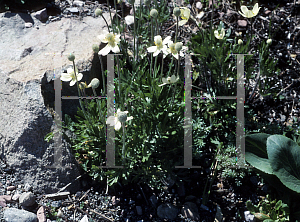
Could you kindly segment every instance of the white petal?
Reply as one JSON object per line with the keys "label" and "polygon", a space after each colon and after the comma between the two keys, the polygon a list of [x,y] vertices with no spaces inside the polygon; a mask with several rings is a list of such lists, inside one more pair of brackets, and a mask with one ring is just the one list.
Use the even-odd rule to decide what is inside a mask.
{"label": "white petal", "polygon": [[134,16],[131,16],[129,15],[125,17],[125,21],[127,25],[130,25],[134,23]]}
{"label": "white petal", "polygon": [[157,86],[161,86],[166,85],[166,83],[164,83],[162,84]]}
{"label": "white petal", "polygon": [[151,52],[149,53],[154,52],[157,50],[157,46],[152,46],[148,48],[147,47],[148,52]]}
{"label": "white petal", "polygon": [[118,115],[121,111],[120,108],[118,108],[117,113]]}
{"label": "white petal", "polygon": [[156,50],[153,55],[155,58],[160,52],[160,50]]}
{"label": "white petal", "polygon": [[68,81],[72,80],[72,78],[69,74],[65,73],[62,73],[61,76],[60,80],[61,79],[63,81]]}
{"label": "white petal", "polygon": [[100,52],[99,50],[99,54],[105,56],[108,54],[109,54],[110,50],[111,52],[111,47],[107,44]]}
{"label": "white petal", "polygon": [[180,21],[179,21],[178,25],[181,26],[182,26],[187,23],[188,20],[182,20]]}
{"label": "white petal", "polygon": [[108,125],[113,126],[115,125],[115,118],[117,118],[113,116],[109,116],[106,122],[106,124],[110,124]]}
{"label": "white petal", "polygon": [[161,36],[157,35],[159,36],[155,36],[154,38],[154,42],[157,42],[158,40],[162,40]]}
{"label": "white petal", "polygon": [[119,53],[120,51],[120,50],[117,44],[116,43],[115,47],[112,48],[112,51],[115,53]]}
{"label": "white petal", "polygon": [[162,82],[165,84],[168,84],[167,78],[162,78]]}
{"label": "white petal", "polygon": [[132,115],[131,117],[127,117],[127,120],[125,121],[128,121],[133,119]]}
{"label": "white petal", "polygon": [[170,40],[171,42],[171,38],[172,37],[168,36],[163,40],[163,44],[167,44]]}
{"label": "white petal", "polygon": [[118,120],[115,126],[115,130],[118,130],[116,131],[120,130],[121,126],[121,122],[119,121]]}
{"label": "white petal", "polygon": [[[247,7],[245,6],[241,6],[241,11],[243,12],[239,14],[242,14],[243,16],[246,15],[247,15],[249,11]],[[244,14],[245,15],[243,15],[243,14]]]}
{"label": "white petal", "polygon": [[79,81],[83,78],[83,74],[82,73],[78,73],[80,74],[77,74],[77,81]]}
{"label": "white petal", "polygon": [[72,80],[70,83],[70,86],[73,86],[76,82],[76,80]]}

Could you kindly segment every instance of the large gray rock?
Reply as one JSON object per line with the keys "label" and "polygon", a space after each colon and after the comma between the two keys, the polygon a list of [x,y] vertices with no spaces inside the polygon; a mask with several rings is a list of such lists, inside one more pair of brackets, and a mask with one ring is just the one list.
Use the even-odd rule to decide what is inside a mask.
{"label": "large gray rock", "polygon": [[17,208],[9,208],[4,211],[4,220],[7,222],[37,222],[37,216],[33,213],[28,211],[16,209]]}
{"label": "large gray rock", "polygon": [[[100,18],[85,17],[82,21],[69,18],[62,18],[62,20],[45,25],[34,17],[27,14],[3,13],[0,16],[0,124],[0,158],[6,161],[9,166],[15,170],[15,177],[23,183],[29,183],[33,188],[33,192],[46,193],[54,193],[71,182],[75,182],[67,187],[67,191],[74,192],[79,189],[79,182],[74,180],[79,176],[79,167],[70,151],[70,146],[63,138],[61,146],[54,142],[44,142],[45,135],[57,128],[54,120],[46,106],[53,106],[54,97],[53,80],[59,77],[61,71],[71,64],[65,56],[72,51],[75,55],[79,71],[83,73],[87,84],[92,77],[91,72],[96,66],[92,66],[94,55],[91,48],[92,44],[99,43],[97,37],[104,28],[104,21]],[[25,28],[25,22],[32,22],[33,28]],[[63,90],[67,88],[69,83],[63,81]],[[65,91],[65,95],[70,95],[70,91]],[[78,89],[73,86],[74,93]],[[58,150],[63,154],[57,155]],[[53,165],[61,162],[61,165]]]}

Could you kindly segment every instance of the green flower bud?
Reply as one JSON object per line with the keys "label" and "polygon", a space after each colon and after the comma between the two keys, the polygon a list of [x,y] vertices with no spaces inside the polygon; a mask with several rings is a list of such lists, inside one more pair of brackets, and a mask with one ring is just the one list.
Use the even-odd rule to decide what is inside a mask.
{"label": "green flower bud", "polygon": [[92,48],[95,53],[98,53],[99,51],[99,45],[98,44],[94,44],[93,43]]}
{"label": "green flower bud", "polygon": [[268,39],[266,42],[268,43],[266,44],[271,44],[272,43],[272,39]]}
{"label": "green flower bud", "polygon": [[180,9],[177,7],[175,7],[173,11],[173,14],[177,17],[179,17],[181,13]]}
{"label": "green flower bud", "polygon": [[179,42],[178,41],[175,45],[175,50],[178,52],[182,49],[183,43]]}
{"label": "green flower bud", "polygon": [[70,53],[67,57],[69,61],[74,61],[75,59],[75,55],[72,53]]}
{"label": "green flower bud", "polygon": [[126,122],[127,118],[127,113],[125,112],[119,112],[118,115],[118,120],[122,123]]}
{"label": "green flower bud", "polygon": [[152,9],[150,12],[150,16],[154,18],[157,18],[158,14],[158,11],[156,9]]}
{"label": "green flower bud", "polygon": [[151,4],[151,0],[144,0],[144,4],[147,6],[149,6]]}
{"label": "green flower bud", "polygon": [[243,42],[240,38],[238,41],[239,46],[240,45],[244,43]]}
{"label": "green flower bud", "polygon": [[89,87],[91,87],[95,89],[96,88],[99,86],[100,82],[97,78],[93,78],[88,86]]}
{"label": "green flower bud", "polygon": [[98,8],[95,10],[95,15],[97,16],[101,16],[102,14],[102,10]]}

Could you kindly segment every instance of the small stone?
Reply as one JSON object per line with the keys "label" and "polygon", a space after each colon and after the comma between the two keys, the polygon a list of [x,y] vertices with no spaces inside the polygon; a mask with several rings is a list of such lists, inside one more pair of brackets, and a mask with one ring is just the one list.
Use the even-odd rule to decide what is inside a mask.
{"label": "small stone", "polygon": [[75,0],[73,3],[74,7],[75,6],[83,7],[84,6],[84,2],[83,1]]}
{"label": "small stone", "polygon": [[198,214],[198,209],[196,204],[192,202],[186,202],[182,208],[181,213],[187,218],[191,218],[193,220],[199,221],[200,217],[199,212]]}
{"label": "small stone", "polygon": [[200,8],[201,10],[203,6],[201,2],[197,2],[196,4],[196,8],[200,10]]}
{"label": "small stone", "polygon": [[12,200],[17,201],[21,195],[20,193],[15,193],[12,198]]}
{"label": "small stone", "polygon": [[174,206],[170,204],[161,204],[157,209],[157,214],[160,218],[164,219],[173,220],[177,217],[178,211],[177,207]]}
{"label": "small stone", "polygon": [[57,208],[61,206],[62,204],[62,202],[60,201],[53,201],[51,204],[52,207],[56,207]]}
{"label": "small stone", "polygon": [[28,22],[26,23],[25,24],[25,28],[30,28],[34,25],[32,23]]}
{"label": "small stone", "polygon": [[120,198],[116,198],[114,195],[111,200],[112,200],[112,204],[114,205],[118,205],[120,201]]}
{"label": "small stone", "polygon": [[130,200],[129,203],[129,205],[131,205],[135,203],[135,201],[134,200]]}
{"label": "small stone", "polygon": [[140,206],[136,206],[136,208],[137,214],[141,216],[142,214],[142,207]]}
{"label": "small stone", "polygon": [[244,212],[245,220],[247,222],[254,222],[255,220],[255,216],[250,213],[250,211],[246,211]]}
{"label": "small stone", "polygon": [[72,13],[78,13],[79,12],[78,8],[74,7],[70,8],[65,9]]}
{"label": "small stone", "polygon": [[45,8],[41,10],[34,13],[34,18],[35,16],[38,20],[42,21],[45,21],[48,17],[47,13],[47,9]]}
{"label": "small stone", "polygon": [[150,200],[151,204],[155,207],[156,207],[158,201],[157,200],[156,196],[152,195],[149,200]]}
{"label": "small stone", "polygon": [[26,183],[24,187],[24,189],[26,192],[30,191],[32,187],[31,186],[29,183]]}
{"label": "small stone", "polygon": [[14,186],[9,186],[5,189],[8,191],[11,191],[16,189],[16,187]]}
{"label": "small stone", "polygon": [[245,20],[239,20],[237,21],[238,25],[238,26],[242,27],[246,27],[247,25],[247,21]]}
{"label": "small stone", "polygon": [[26,206],[31,206],[35,204],[35,196],[34,194],[30,192],[25,192],[27,193],[23,193],[19,198],[19,203],[23,206],[28,207]]}
{"label": "small stone", "polygon": [[27,222],[37,222],[37,216],[33,213],[25,210],[21,210],[14,208],[9,208],[4,211],[4,217],[5,221],[10,222],[22,222],[20,221]]}
{"label": "small stone", "polygon": [[46,222],[46,217],[45,208],[46,207],[42,206],[38,209],[37,214],[37,216],[38,222]]}
{"label": "small stone", "polygon": [[63,217],[64,216],[62,211],[59,209],[57,213],[57,217]]}

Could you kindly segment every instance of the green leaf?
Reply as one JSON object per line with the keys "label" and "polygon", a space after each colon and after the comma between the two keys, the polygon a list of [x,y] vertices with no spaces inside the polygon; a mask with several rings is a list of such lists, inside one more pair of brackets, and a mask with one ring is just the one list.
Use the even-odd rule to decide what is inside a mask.
{"label": "green leaf", "polygon": [[245,157],[246,161],[252,165],[254,167],[268,174],[273,174],[273,171],[269,161],[267,152],[266,145],[267,138],[271,136],[271,135],[263,133],[259,133],[257,134],[253,134],[246,136],[245,141],[246,148]]}
{"label": "green leaf", "polygon": [[284,136],[280,135],[272,135],[267,140],[267,149],[270,162],[275,175],[276,175],[285,186],[298,193],[300,193],[300,147],[292,140]]}

